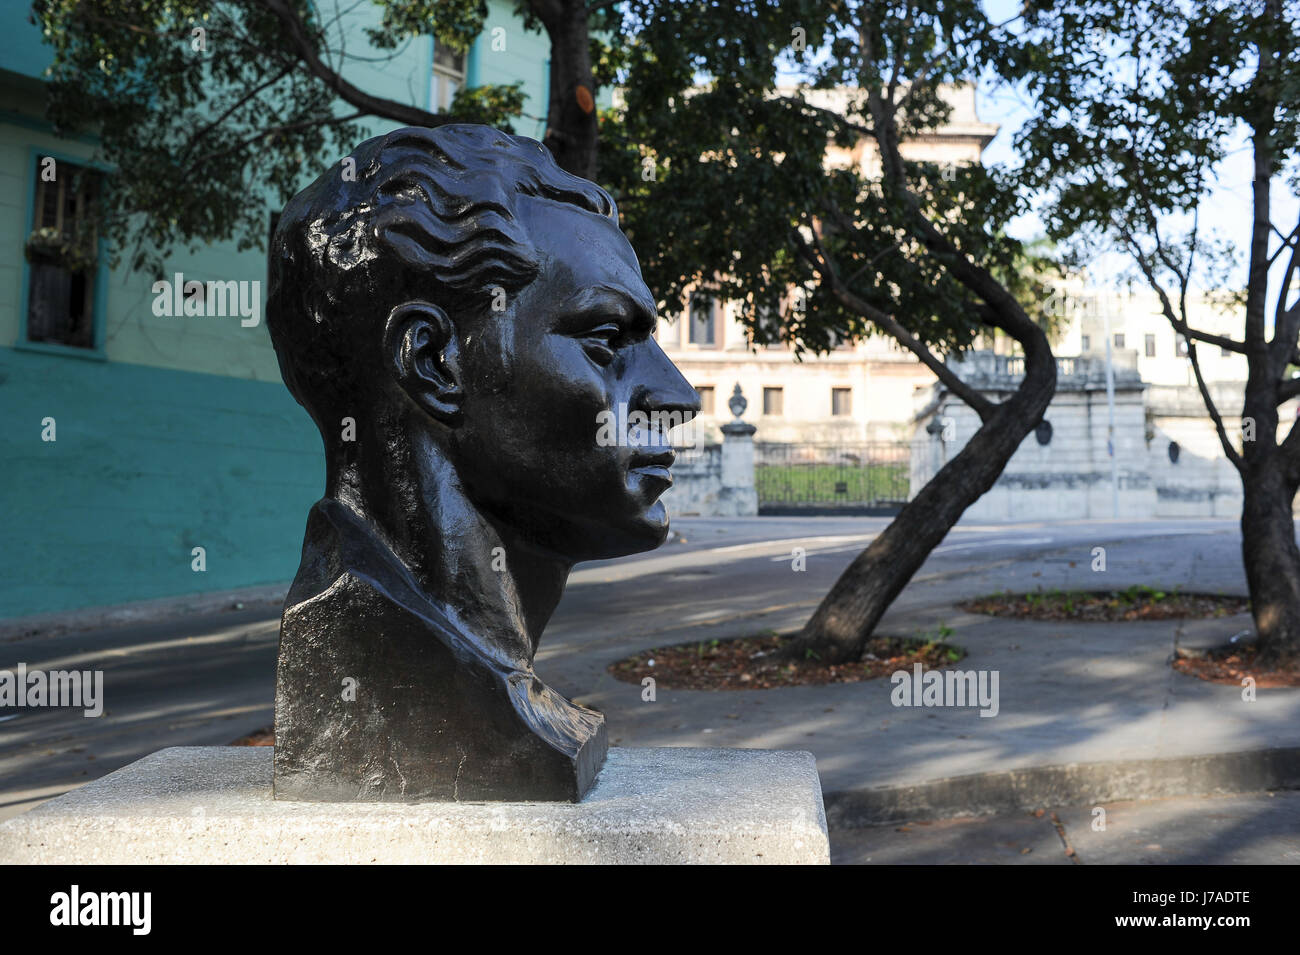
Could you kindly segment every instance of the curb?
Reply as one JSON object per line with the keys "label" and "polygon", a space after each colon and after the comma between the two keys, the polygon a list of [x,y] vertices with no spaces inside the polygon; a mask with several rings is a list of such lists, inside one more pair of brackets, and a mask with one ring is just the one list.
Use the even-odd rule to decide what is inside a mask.
{"label": "curb", "polygon": [[1300,746],[1251,751],[1144,760],[1066,764],[945,778],[909,786],[848,790],[823,794],[828,824],[832,828],[851,829],[916,819],[951,818],[1177,796],[1233,794],[1282,789],[1300,789]]}

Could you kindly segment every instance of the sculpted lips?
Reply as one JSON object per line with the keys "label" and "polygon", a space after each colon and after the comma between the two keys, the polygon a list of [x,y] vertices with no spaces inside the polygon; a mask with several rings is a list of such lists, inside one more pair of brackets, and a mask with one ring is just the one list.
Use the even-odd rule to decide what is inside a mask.
{"label": "sculpted lips", "polygon": [[633,455],[629,468],[632,473],[642,475],[663,481],[667,485],[673,484],[670,469],[675,457],[675,453],[671,448],[662,451],[651,453],[641,452]]}

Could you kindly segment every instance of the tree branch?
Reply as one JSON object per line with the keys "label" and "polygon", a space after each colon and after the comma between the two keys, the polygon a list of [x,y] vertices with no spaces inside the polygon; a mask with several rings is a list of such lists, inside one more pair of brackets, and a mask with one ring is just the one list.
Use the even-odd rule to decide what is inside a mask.
{"label": "tree branch", "polygon": [[322,61],[305,25],[283,0],[260,0],[263,6],[278,19],[284,27],[288,45],[313,74],[321,80],[342,99],[365,114],[414,126],[435,127],[453,122],[454,118],[444,114],[434,114],[396,101],[370,95],[351,84]]}
{"label": "tree branch", "polygon": [[1293,246],[1300,235],[1300,223],[1289,235],[1285,235],[1274,225],[1270,222],[1270,228],[1283,240],[1278,249],[1269,257],[1268,261],[1270,265],[1288,248]]}
{"label": "tree branch", "polygon": [[[1280,377],[1284,371],[1289,356],[1295,351],[1297,340],[1300,335],[1300,300],[1290,308],[1286,307],[1287,297],[1292,280],[1300,266],[1300,241],[1296,241],[1292,248],[1278,293],[1274,321],[1274,335],[1269,347],[1274,373]],[[1300,220],[1291,235],[1300,237]],[[1281,247],[1285,249],[1290,242],[1289,238]]]}
{"label": "tree branch", "polygon": [[[943,263],[952,277],[991,307],[990,324],[1003,330],[1022,345],[1029,360],[1035,352],[1044,351],[1050,356],[1050,347],[1041,329],[1028,316],[1013,295],[984,268],[976,264],[941,232],[921,209],[919,199],[907,183],[899,145],[894,104],[884,103],[878,86],[872,85],[866,90],[875,138],[878,146],[884,179],[892,185],[907,207],[913,225],[909,230],[929,253]],[[859,29],[865,55],[869,58],[873,56],[868,28]],[[1027,360],[1027,378],[1037,365]],[[1051,362],[1050,373],[1055,378],[1055,363]]]}
{"label": "tree branch", "polygon": [[352,121],[371,114],[362,111],[342,116],[308,120],[262,129],[234,144],[216,152],[205,152],[195,161],[186,166],[181,175],[191,173],[203,162],[219,158],[244,149],[276,133],[297,131],[315,126],[329,126]]}
{"label": "tree branch", "polygon": [[240,109],[266,89],[276,84],[293,72],[291,68],[287,68],[247,92],[219,116],[190,138],[186,146],[186,154],[192,153],[198,143]]}
{"label": "tree branch", "polygon": [[[1189,356],[1197,384],[1207,410],[1212,419],[1225,454],[1240,472],[1244,465],[1241,457],[1230,442],[1223,421],[1202,374],[1196,350],[1195,339],[1185,333]],[[1164,316],[1177,329],[1191,331],[1183,320],[1176,315],[1172,302],[1163,285],[1156,276],[1150,263],[1139,247],[1131,232],[1123,228],[1121,235],[1129,245],[1134,258],[1149,285],[1159,298]]]}
{"label": "tree branch", "polygon": [[1300,418],[1297,419],[1290,428],[1286,437],[1279,445],[1285,475],[1289,484],[1293,487],[1300,483]]}
{"label": "tree branch", "polygon": [[941,382],[978,414],[982,422],[987,421],[996,410],[997,406],[971,387],[958,376],[922,342],[914,336],[892,316],[857,296],[842,283],[814,228],[813,232],[816,253],[797,229],[792,230],[792,235],[801,255],[816,270],[832,293],[846,307],[867,318],[909,350],[938,377]]}

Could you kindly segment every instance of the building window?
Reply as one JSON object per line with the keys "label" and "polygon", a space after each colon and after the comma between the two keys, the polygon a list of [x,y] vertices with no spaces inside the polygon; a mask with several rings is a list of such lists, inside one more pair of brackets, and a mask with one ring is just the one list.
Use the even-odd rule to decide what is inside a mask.
{"label": "building window", "polygon": [[691,344],[711,346],[715,344],[715,332],[714,301],[710,296],[698,294],[691,298],[689,340]]}
{"label": "building window", "polygon": [[1188,357],[1188,343],[1186,338],[1181,334],[1176,334],[1176,353],[1178,357]]}
{"label": "building window", "polygon": [[715,402],[715,391],[713,386],[700,386],[695,389],[699,397],[701,408],[700,414],[710,416],[714,414]]}
{"label": "building window", "polygon": [[832,416],[850,416],[852,412],[852,389],[847,387],[837,387],[831,389],[831,410]]}
{"label": "building window", "polygon": [[1125,349],[1125,333],[1115,333],[1113,337],[1113,344],[1115,349]]}
{"label": "building window", "polygon": [[1085,335],[1081,335],[1081,352],[1085,353],[1091,351],[1091,342],[1090,335],[1083,334]]}
{"label": "building window", "polygon": [[449,111],[457,90],[465,83],[465,55],[457,53],[435,41],[434,49],[431,100],[432,111],[440,113]]}
{"label": "building window", "polygon": [[765,387],[763,390],[763,413],[767,416],[781,416],[783,413],[783,389],[779,387]]}
{"label": "building window", "polygon": [[91,213],[98,194],[99,176],[91,170],[58,161],[54,181],[44,181],[42,164],[37,165],[33,230],[26,243],[25,254],[30,266],[26,340],[89,349],[94,349],[94,286],[98,265],[98,251]]}
{"label": "building window", "polygon": [[1156,357],[1156,336],[1153,334],[1146,334],[1144,342],[1145,346],[1145,357]]}

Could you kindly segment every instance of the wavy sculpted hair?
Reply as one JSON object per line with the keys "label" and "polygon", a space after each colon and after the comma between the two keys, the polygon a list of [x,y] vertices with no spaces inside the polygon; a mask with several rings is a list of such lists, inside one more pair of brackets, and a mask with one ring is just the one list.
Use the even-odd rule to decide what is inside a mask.
{"label": "wavy sculpted hair", "polygon": [[331,394],[354,396],[356,376],[375,369],[383,326],[393,307],[416,298],[438,305],[453,319],[482,315],[500,287],[509,295],[527,286],[537,276],[541,264],[531,240],[516,220],[514,209],[521,199],[543,199],[570,204],[618,222],[614,200],[599,186],[561,170],[541,143],[481,125],[453,124],[431,129],[408,127],[368,140],[288,202],[270,244],[267,323],[286,386],[322,428],[337,428]]}

